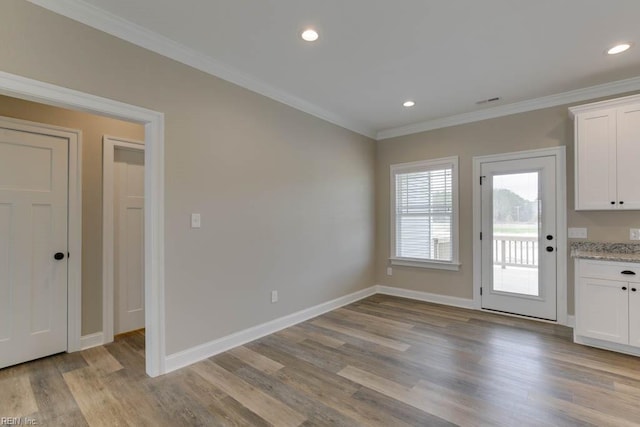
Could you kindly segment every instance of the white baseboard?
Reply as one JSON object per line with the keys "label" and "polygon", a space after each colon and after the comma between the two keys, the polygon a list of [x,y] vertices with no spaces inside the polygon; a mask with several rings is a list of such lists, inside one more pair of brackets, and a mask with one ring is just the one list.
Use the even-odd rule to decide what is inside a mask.
{"label": "white baseboard", "polygon": [[629,354],[635,356],[640,356],[640,351],[637,347],[600,340],[576,335],[574,334],[574,343],[580,344],[620,353]]}
{"label": "white baseboard", "polygon": [[90,348],[99,346],[104,344],[104,339],[103,332],[99,332],[91,334],[82,336],[80,340],[81,350],[84,350]]}
{"label": "white baseboard", "polygon": [[[381,285],[376,285],[371,287],[295,313],[232,334],[167,356],[165,360],[165,373],[168,373],[265,336],[336,309],[376,294],[381,294],[400,297],[427,302],[475,310],[473,299],[455,297]],[[85,338],[89,339],[99,335],[95,342],[99,345],[98,340],[102,340],[102,333],[83,337],[83,349],[91,346],[85,347]],[[568,316],[568,326],[575,327],[575,316]]]}
{"label": "white baseboard", "polygon": [[328,312],[370,296],[377,293],[377,287],[373,286],[362,290],[297,312],[232,334],[210,342],[169,355],[165,358],[165,374],[244,344]]}
{"label": "white baseboard", "polygon": [[474,309],[473,300],[462,298],[442,295],[425,292],[387,286],[381,285],[376,285],[377,293],[387,295],[401,297],[416,300],[463,308],[470,309]]}

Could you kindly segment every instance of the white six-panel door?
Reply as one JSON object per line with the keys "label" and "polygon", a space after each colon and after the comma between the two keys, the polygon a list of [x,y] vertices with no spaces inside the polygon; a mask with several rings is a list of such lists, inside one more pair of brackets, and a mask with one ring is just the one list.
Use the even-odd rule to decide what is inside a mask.
{"label": "white six-panel door", "polygon": [[114,282],[115,294],[114,303],[115,309],[114,330],[116,334],[144,328],[145,324],[144,305],[144,151],[121,148],[116,148],[114,154]]}
{"label": "white six-panel door", "polygon": [[[7,128],[0,128],[0,368],[67,350],[67,266],[68,152],[68,139],[26,132]],[[55,253],[61,253],[62,259],[54,260]]]}

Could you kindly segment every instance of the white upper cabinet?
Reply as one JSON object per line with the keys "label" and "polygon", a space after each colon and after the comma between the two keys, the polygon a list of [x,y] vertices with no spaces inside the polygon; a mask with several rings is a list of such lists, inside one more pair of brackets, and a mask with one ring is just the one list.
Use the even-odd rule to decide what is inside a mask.
{"label": "white upper cabinet", "polygon": [[575,119],[575,200],[576,210],[640,210],[640,96],[633,96],[595,103],[569,108]]}
{"label": "white upper cabinet", "polygon": [[626,107],[619,108],[617,112],[617,191],[618,203],[624,203],[622,206],[628,209],[640,209],[640,102]]}
{"label": "white upper cabinet", "polygon": [[616,110],[603,110],[602,111],[588,112],[576,116],[576,209],[610,209],[617,206],[616,186]]}

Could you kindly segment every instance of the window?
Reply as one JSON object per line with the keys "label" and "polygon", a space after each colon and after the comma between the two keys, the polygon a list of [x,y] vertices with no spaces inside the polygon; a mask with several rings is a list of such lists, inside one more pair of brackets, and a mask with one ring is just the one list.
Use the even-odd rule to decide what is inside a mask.
{"label": "window", "polygon": [[458,270],[458,157],[450,157],[441,159],[392,165],[391,170],[391,264],[398,265]]}

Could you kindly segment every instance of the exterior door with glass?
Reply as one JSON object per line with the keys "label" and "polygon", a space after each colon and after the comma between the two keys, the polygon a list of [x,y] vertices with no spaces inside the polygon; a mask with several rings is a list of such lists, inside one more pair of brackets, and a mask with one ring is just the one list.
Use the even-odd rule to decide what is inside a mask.
{"label": "exterior door with glass", "polygon": [[481,292],[482,308],[550,320],[557,320],[557,306],[556,181],[556,156],[543,156],[513,160],[485,162],[481,164],[482,269]]}

